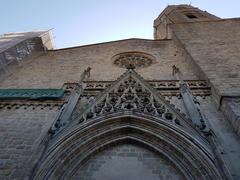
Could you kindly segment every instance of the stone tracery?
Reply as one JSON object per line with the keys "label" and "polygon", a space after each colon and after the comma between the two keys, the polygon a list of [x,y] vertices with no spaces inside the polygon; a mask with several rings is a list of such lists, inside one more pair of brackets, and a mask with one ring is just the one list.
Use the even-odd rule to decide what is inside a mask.
{"label": "stone tracery", "polygon": [[119,82],[108,89],[107,88],[107,92],[103,92],[100,96],[95,98],[85,110],[86,111],[80,112],[76,110],[78,113],[73,114],[73,119],[77,119],[81,122],[89,119],[108,114],[127,111],[130,113],[142,113],[147,114],[158,117],[177,124],[180,125],[180,121],[183,120],[185,115],[177,111],[178,115],[173,111],[172,107],[165,102],[164,98],[159,98],[159,94],[151,92],[148,87],[144,86],[140,79],[140,77],[136,78],[135,76],[139,76],[133,70],[129,70],[117,81]]}
{"label": "stone tracery", "polygon": [[[80,97],[78,103],[73,111],[72,117],[60,124],[59,129],[56,129],[57,134],[52,134],[42,161],[34,177],[40,179],[56,178],[69,179],[72,175],[72,173],[76,167],[98,149],[112,142],[118,143],[122,138],[127,141],[133,140],[155,148],[165,156],[170,158],[173,163],[180,168],[186,179],[192,179],[199,176],[203,179],[207,179],[210,177],[215,177],[219,179],[221,175],[217,172],[214,164],[212,164],[214,157],[208,142],[197,129],[193,127],[190,121],[183,116],[174,106],[170,104],[139,75],[133,69],[129,69],[108,87],[96,96],[92,98],[84,105],[83,100],[85,99]],[[67,169],[67,171],[60,171],[63,169]],[[205,177],[200,174],[206,174]],[[152,142],[155,138],[156,142]],[[182,138],[178,139],[179,135]]]}
{"label": "stone tracery", "polygon": [[155,57],[149,54],[140,52],[124,52],[126,53],[121,53],[114,56],[112,58],[114,65],[118,66],[122,68],[127,68],[131,66],[135,67],[136,68],[140,68],[147,67],[151,65],[155,62]]}

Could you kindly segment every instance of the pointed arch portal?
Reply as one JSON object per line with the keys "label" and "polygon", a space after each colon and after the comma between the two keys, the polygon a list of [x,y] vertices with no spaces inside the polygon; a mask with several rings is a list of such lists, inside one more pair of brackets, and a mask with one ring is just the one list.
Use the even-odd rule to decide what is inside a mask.
{"label": "pointed arch portal", "polygon": [[41,166],[35,178],[38,179],[70,179],[76,171],[82,165],[92,156],[96,154],[105,148],[118,143],[128,143],[132,144],[136,143],[153,151],[166,160],[179,172],[184,179],[210,179],[212,178],[221,179],[212,159],[202,144],[188,134],[176,128],[175,126],[164,123],[158,119],[140,116],[121,115],[107,118],[101,118],[90,121],[83,127],[78,127],[61,139],[52,147]]}
{"label": "pointed arch portal", "polygon": [[[83,178],[83,175],[87,175],[89,179],[94,177],[98,179],[105,178],[110,178],[126,179],[127,173],[129,178],[134,176],[134,170],[141,172],[145,172],[141,177],[149,176],[148,179],[165,178],[163,177],[182,179],[223,179],[217,167],[216,161],[208,141],[189,121],[153,89],[133,70],[129,70],[112,85],[92,100],[85,108],[80,107],[81,101],[77,104],[70,120],[68,124],[59,129],[49,142],[47,150],[40,162],[34,175],[33,179],[74,179]],[[107,153],[112,153],[111,160],[100,160]],[[117,149],[120,151],[125,148],[126,152],[116,153]],[[87,171],[85,167],[92,168],[92,171]],[[118,173],[110,173],[119,168]],[[150,162],[147,156],[154,157]],[[166,171],[161,171],[161,167],[167,169]],[[106,174],[106,169],[110,172]],[[98,164],[99,160],[102,164]]]}

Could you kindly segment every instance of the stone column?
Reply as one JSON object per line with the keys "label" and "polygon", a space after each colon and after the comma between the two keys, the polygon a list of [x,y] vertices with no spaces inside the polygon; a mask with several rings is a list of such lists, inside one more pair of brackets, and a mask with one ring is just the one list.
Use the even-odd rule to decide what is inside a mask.
{"label": "stone column", "polygon": [[90,77],[90,72],[91,68],[89,66],[81,75],[80,79],[76,87],[72,92],[69,97],[67,103],[64,104],[59,113],[57,117],[49,131],[49,133],[54,134],[64,126],[69,120],[75,107],[77,104],[79,98],[83,89],[82,87],[82,83],[86,77]]}

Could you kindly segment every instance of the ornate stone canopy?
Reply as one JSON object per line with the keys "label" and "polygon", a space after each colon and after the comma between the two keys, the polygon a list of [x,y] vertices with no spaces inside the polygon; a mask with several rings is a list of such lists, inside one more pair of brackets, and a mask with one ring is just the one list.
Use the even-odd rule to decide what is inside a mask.
{"label": "ornate stone canopy", "polygon": [[56,130],[45,143],[47,145],[34,174],[32,179],[70,179],[89,157],[98,152],[105,147],[124,142],[130,143],[132,142],[140,144],[154,150],[162,157],[171,162],[184,177],[186,179],[196,179],[196,177],[202,179],[222,179],[221,173],[217,170],[216,161],[210,145],[205,136],[196,128],[192,125],[191,121],[178,111],[174,106],[170,104],[139,75],[133,69],[129,69],[108,87],[95,97],[87,99],[80,97],[70,119],[63,122],[57,122]]}

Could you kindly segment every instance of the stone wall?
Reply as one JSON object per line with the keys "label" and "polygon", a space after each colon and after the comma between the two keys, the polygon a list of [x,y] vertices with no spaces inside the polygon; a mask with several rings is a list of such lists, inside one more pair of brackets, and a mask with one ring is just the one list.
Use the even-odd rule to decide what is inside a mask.
{"label": "stone wall", "polygon": [[[235,131],[239,130],[239,100],[234,99],[222,100],[223,107],[222,111],[218,110],[213,100],[213,97],[209,96],[197,96],[196,98],[200,104],[201,109],[209,128],[211,128],[215,134],[215,136],[218,146],[218,150],[220,154],[224,161],[230,169],[230,171],[234,178],[236,179],[240,178],[240,174],[238,170],[240,167],[239,163],[240,161],[240,141],[239,137],[235,134],[234,129]],[[174,95],[171,99],[167,98],[167,100],[170,100],[170,103],[175,105],[175,107],[180,109],[182,113],[186,113],[183,104],[182,99],[177,98]],[[225,118],[226,114],[233,120],[230,122]]]}
{"label": "stone wall", "polygon": [[78,180],[106,180],[110,179],[119,180],[123,179],[125,180],[129,179],[134,180],[134,179],[139,180],[155,180],[160,179],[164,180],[171,179],[184,179],[181,173],[175,166],[155,152],[141,146],[128,143],[130,144],[120,144],[113,146],[107,148],[101,151],[94,155],[76,171],[71,179]]}
{"label": "stone wall", "polygon": [[230,122],[234,129],[236,133],[240,136],[240,98],[223,98],[222,103],[221,109],[224,114],[226,117]]}
{"label": "stone wall", "polygon": [[38,148],[40,143],[42,139],[46,134],[55,117],[58,110],[57,108],[52,109],[46,108],[36,107],[36,109],[22,107],[18,109],[9,109],[5,108],[0,110],[0,180],[15,179],[23,179],[28,177],[33,167],[34,157],[39,149]]}
{"label": "stone wall", "polygon": [[[51,125],[58,110],[57,108],[51,109],[38,107],[35,109],[25,107],[18,109],[9,109],[5,108],[0,110],[0,139],[1,137],[0,146],[0,179],[22,179],[28,176],[32,170],[35,157],[40,142],[47,133],[47,131]],[[80,178],[83,172],[87,172],[93,170],[92,174],[86,173],[85,176],[89,179],[101,175],[101,168],[106,168],[104,164],[108,166],[115,162],[116,159],[120,159],[121,162],[125,162],[126,158],[130,158],[133,163],[134,167],[138,167],[145,168],[146,172],[150,173],[153,179],[157,177],[167,178],[171,176],[178,177],[176,174],[174,176],[175,169],[163,159],[147,149],[132,145],[121,145],[107,149],[97,154],[89,160],[88,164],[86,164],[87,168],[85,166],[79,167],[79,170],[74,174],[75,179]],[[240,154],[240,141],[234,133],[229,123],[224,118],[222,113],[216,109],[211,97],[197,97],[208,122],[215,133],[219,143],[219,149],[225,162],[230,168],[231,174],[237,179],[240,175],[238,171],[239,165],[238,165]],[[174,96],[166,99],[168,100],[183,112],[184,112],[182,100]],[[150,160],[148,164],[148,156],[153,158],[151,162],[159,168],[158,170],[154,170],[151,165]],[[131,154],[127,155],[127,151],[131,152],[131,149],[135,149],[135,154]],[[99,165],[97,165],[102,158],[106,158],[105,162]],[[136,157],[143,157],[143,153],[147,153],[145,160],[140,158],[140,160]],[[126,154],[121,154],[122,150]],[[158,159],[158,163],[154,161]],[[171,175],[167,174],[171,172]],[[97,170],[93,169],[100,168]]]}
{"label": "stone wall", "polygon": [[240,163],[240,141],[239,136],[237,136],[233,129],[233,128],[230,123],[224,116],[223,112],[217,109],[217,108],[212,97],[208,97],[204,98],[204,99],[200,97],[197,98],[200,103],[201,108],[207,122],[207,123],[214,133],[214,136],[217,142],[217,150],[220,154],[221,158],[223,159],[223,163],[225,163],[228,167],[234,179],[239,179],[240,177],[240,171],[239,173],[240,166],[239,161]]}
{"label": "stone wall", "polygon": [[220,96],[240,96],[240,71],[239,73],[240,65],[240,56],[239,52],[240,48],[239,40],[240,34],[240,19],[230,19],[228,20],[223,20],[203,22],[177,24],[171,25],[171,29],[172,29],[175,35],[181,42],[185,49],[189,52],[193,59],[208,78],[213,86],[216,92]]}
{"label": "stone wall", "polygon": [[[71,83],[79,81],[80,75],[89,65],[92,69],[90,80],[100,81],[109,80],[115,81],[125,70],[114,65],[111,58],[117,54],[125,52],[144,52],[152,55],[157,59],[151,66],[135,70],[147,80],[173,80],[171,66],[175,65],[181,70],[184,79],[208,79],[212,88],[212,97],[197,97],[200,103],[208,125],[214,131],[213,135],[216,141],[218,153],[228,168],[234,179],[240,179],[240,141],[234,130],[239,134],[240,122],[239,98],[233,98],[240,95],[240,52],[240,19],[230,19],[228,20],[218,20],[203,22],[178,23],[169,25],[175,39],[171,40],[154,40],[132,39],[71,48],[43,52],[36,56],[29,57],[27,63],[14,69],[13,73],[1,80],[0,88],[61,88],[64,83]],[[51,109],[38,107],[34,108],[26,107],[19,108],[6,108],[0,109],[0,179],[23,179],[29,176],[34,164],[40,143],[51,125],[58,111],[58,107]],[[176,168],[160,156],[146,148],[131,144],[119,144],[107,148],[90,157],[88,161],[80,166],[73,176],[76,179],[97,179],[116,176],[121,179],[132,176],[146,179],[155,179],[182,178]],[[181,112],[185,112],[181,98],[169,95],[166,99],[179,108]],[[221,111],[212,103],[217,95]],[[118,170],[109,170],[113,166]],[[110,171],[105,174],[106,169]]]}
{"label": "stone wall", "polygon": [[239,52],[240,48],[239,40],[240,30],[240,19],[227,19],[223,20],[213,21],[189,23],[175,24],[170,26],[177,41],[180,42],[191,57],[193,61],[202,73],[200,77],[208,79],[212,88],[212,94],[217,105],[223,112],[225,116],[229,121],[238,135],[240,131],[239,112],[240,112],[239,108],[240,84],[240,56]]}
{"label": "stone wall", "polygon": [[90,80],[116,80],[125,70],[124,68],[120,68],[114,65],[111,59],[116,54],[128,51],[138,51],[147,53],[152,55],[156,58],[156,62],[151,66],[141,69],[136,70],[146,79],[173,79],[172,72],[172,65],[176,65],[183,71],[185,79],[195,79],[199,78],[195,74],[190,65],[186,62],[184,53],[170,40],[161,40],[157,41],[136,39],[131,39],[129,40],[125,40],[94,45],[85,46],[52,51],[48,51],[48,53],[32,60],[32,62],[18,70],[13,74],[0,83],[0,87],[5,88],[60,88],[65,82],[76,82],[80,79],[80,75],[88,66],[92,67]]}

